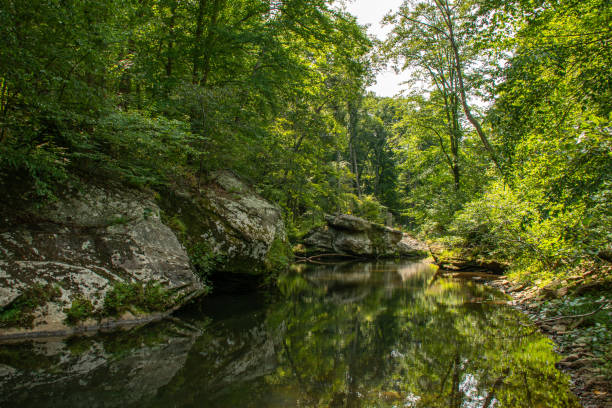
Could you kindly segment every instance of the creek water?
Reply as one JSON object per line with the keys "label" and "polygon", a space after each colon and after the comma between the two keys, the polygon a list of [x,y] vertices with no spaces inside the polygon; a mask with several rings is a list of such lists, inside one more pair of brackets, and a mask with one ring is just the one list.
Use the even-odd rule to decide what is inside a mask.
{"label": "creek water", "polygon": [[549,340],[537,333],[524,316],[503,303],[507,300],[501,293],[476,282],[434,278],[435,267],[423,261],[389,261],[381,262],[298,267],[278,280],[279,293],[209,297],[160,322],[116,332],[62,339],[51,339],[0,345],[0,407],[406,407],[527,407],[579,407],[569,388],[569,379],[553,366],[558,359]]}

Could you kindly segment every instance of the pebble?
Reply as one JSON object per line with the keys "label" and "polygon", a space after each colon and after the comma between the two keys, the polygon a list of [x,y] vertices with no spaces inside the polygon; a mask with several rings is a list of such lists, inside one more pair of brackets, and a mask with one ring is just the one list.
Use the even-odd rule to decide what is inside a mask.
{"label": "pebble", "polygon": [[[542,332],[550,333],[550,337],[557,343],[559,349],[571,354],[565,356],[556,366],[571,374],[572,390],[579,398],[584,408],[612,408],[612,380],[601,374],[601,368],[594,367],[602,362],[601,358],[596,358],[588,349],[587,345],[583,340],[563,347],[559,344],[559,340],[556,336],[570,332],[574,329],[563,324],[556,324],[540,323],[539,327]],[[536,288],[528,288],[524,285],[516,284],[504,280],[487,283],[512,296],[513,300],[507,303],[521,310],[534,319],[533,309],[538,309],[543,298]],[[564,297],[567,293],[567,287],[563,285],[553,293],[558,297]]]}

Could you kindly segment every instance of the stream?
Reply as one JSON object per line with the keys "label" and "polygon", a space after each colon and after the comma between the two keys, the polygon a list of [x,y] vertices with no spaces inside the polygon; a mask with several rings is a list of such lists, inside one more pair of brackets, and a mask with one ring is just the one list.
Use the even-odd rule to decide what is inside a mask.
{"label": "stream", "polygon": [[557,360],[551,341],[534,330],[526,317],[505,304],[505,295],[478,282],[448,279],[434,279],[435,267],[424,261],[388,261],[314,266],[297,265],[279,279],[279,294],[213,295],[176,313],[172,318],[140,327],[88,336],[0,344],[0,407],[405,407],[487,408],[492,407],[558,408],[580,406],[569,390],[569,378],[554,367]]}

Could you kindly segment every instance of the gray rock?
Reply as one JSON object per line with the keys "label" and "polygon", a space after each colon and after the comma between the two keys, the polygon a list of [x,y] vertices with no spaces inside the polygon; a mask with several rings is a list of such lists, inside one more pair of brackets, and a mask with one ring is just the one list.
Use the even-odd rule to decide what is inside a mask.
{"label": "gray rock", "polygon": [[[39,307],[34,313],[33,328],[24,330],[55,332],[67,329],[64,309],[69,308],[75,298],[90,300],[96,312],[103,308],[103,298],[116,282],[155,282],[173,293],[175,304],[202,291],[203,285],[191,269],[189,259],[184,249],[170,228],[161,222],[159,208],[146,194],[115,188],[103,188],[86,185],[80,192],[76,192],[31,215],[29,224],[15,223],[4,226],[0,239],[0,307],[7,306],[26,290],[36,285],[53,287],[60,291],[60,296]],[[25,329],[0,327],[0,336],[14,334]]]}
{"label": "gray rock", "polygon": [[316,229],[310,232],[304,240],[304,243],[306,246],[315,247],[320,250],[335,251],[333,244],[334,240],[334,235],[330,229],[326,226],[321,228]]}
{"label": "gray rock", "polygon": [[416,256],[427,252],[428,250],[427,246],[423,243],[414,238],[407,234],[403,234],[401,239],[397,245],[399,252],[401,256]]}
{"label": "gray rock", "polygon": [[328,224],[329,225],[337,229],[344,229],[350,231],[365,231],[370,230],[373,224],[361,218],[352,215],[344,214],[333,216],[326,216],[325,219]]}
{"label": "gray rock", "polygon": [[333,247],[336,252],[340,253],[367,256],[371,256],[375,254],[375,250],[374,245],[368,234],[366,232],[360,231],[338,230],[334,236],[333,241]]}
{"label": "gray rock", "polygon": [[291,255],[280,207],[265,200],[250,187],[230,171],[219,171],[212,174],[208,183],[200,188],[199,194],[176,190],[164,195],[162,201],[166,212],[174,212],[186,228],[183,239],[187,246],[203,241],[214,253],[224,256],[225,272],[260,274],[274,268],[274,251],[280,252],[288,257]]}
{"label": "gray rock", "polygon": [[[12,214],[0,224],[0,307],[7,307],[32,287],[53,288],[54,297],[37,307],[33,314],[33,328],[9,327],[0,321],[0,336],[13,336],[31,332],[62,333],[73,330],[66,325],[66,311],[76,298],[91,301],[95,313],[103,309],[105,296],[117,282],[142,283],[156,282],[173,295],[172,309],[188,299],[203,293],[205,287],[192,269],[186,250],[173,230],[162,222],[162,211],[151,195],[121,187],[85,185],[78,190],[68,191],[56,202],[42,208],[4,211]],[[158,197],[165,211],[164,221],[173,227],[186,245],[204,245],[205,250],[224,256],[220,266],[224,271],[259,274],[287,265],[291,255],[280,208],[262,198],[250,187],[230,171],[220,171],[211,175],[209,181],[199,190],[173,188]],[[132,315],[115,318],[110,324],[143,319]],[[91,319],[83,323],[89,327],[101,324]]]}
{"label": "gray rock", "polygon": [[223,252],[230,256],[241,256],[252,258],[256,261],[264,261],[267,254],[274,240],[279,239],[286,242],[286,236],[280,207],[265,200],[229,171],[221,171],[213,174],[212,180],[221,190],[211,187],[205,190],[206,196],[209,200],[215,213],[223,220],[222,224],[215,223],[219,237],[232,236],[238,238],[235,243],[213,241],[214,244],[219,245],[223,248]]}
{"label": "gray rock", "polygon": [[316,252],[334,252],[340,254],[368,257],[416,256],[426,253],[426,247],[420,242],[401,231],[381,225],[350,215],[325,216],[327,226],[316,228],[307,234],[303,242],[305,246]]}

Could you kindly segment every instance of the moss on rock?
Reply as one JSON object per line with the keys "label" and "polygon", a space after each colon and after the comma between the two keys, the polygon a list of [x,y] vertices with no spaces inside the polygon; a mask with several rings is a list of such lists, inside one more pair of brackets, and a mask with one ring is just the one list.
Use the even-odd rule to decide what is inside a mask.
{"label": "moss on rock", "polygon": [[273,272],[280,272],[286,270],[289,266],[293,259],[293,251],[288,241],[284,241],[278,238],[276,238],[272,243],[266,257],[265,264],[268,271]]}
{"label": "moss on rock", "polygon": [[23,291],[21,295],[4,307],[0,309],[0,327],[31,327],[34,320],[34,311],[39,307],[43,306],[49,301],[59,298],[61,295],[61,289],[54,285],[44,285],[36,284]]}
{"label": "moss on rock", "polygon": [[145,285],[140,282],[130,283],[116,282],[104,298],[103,315],[108,316],[116,316],[128,311],[137,314],[141,314],[164,311],[173,304],[172,294],[158,283],[149,282]]}
{"label": "moss on rock", "polygon": [[86,320],[87,318],[92,317],[94,311],[94,307],[91,301],[82,297],[78,297],[73,300],[69,309],[65,309],[64,311],[66,315],[66,322],[70,325],[75,325],[82,321]]}
{"label": "moss on rock", "polygon": [[233,173],[228,171],[220,171],[211,174],[206,183],[199,187],[183,185],[165,189],[158,197],[158,202],[163,210],[162,220],[173,229],[189,254],[192,265],[205,281],[213,274],[233,273],[257,276],[263,276],[286,267],[293,256],[287,240],[281,211],[279,207],[265,200]]}

